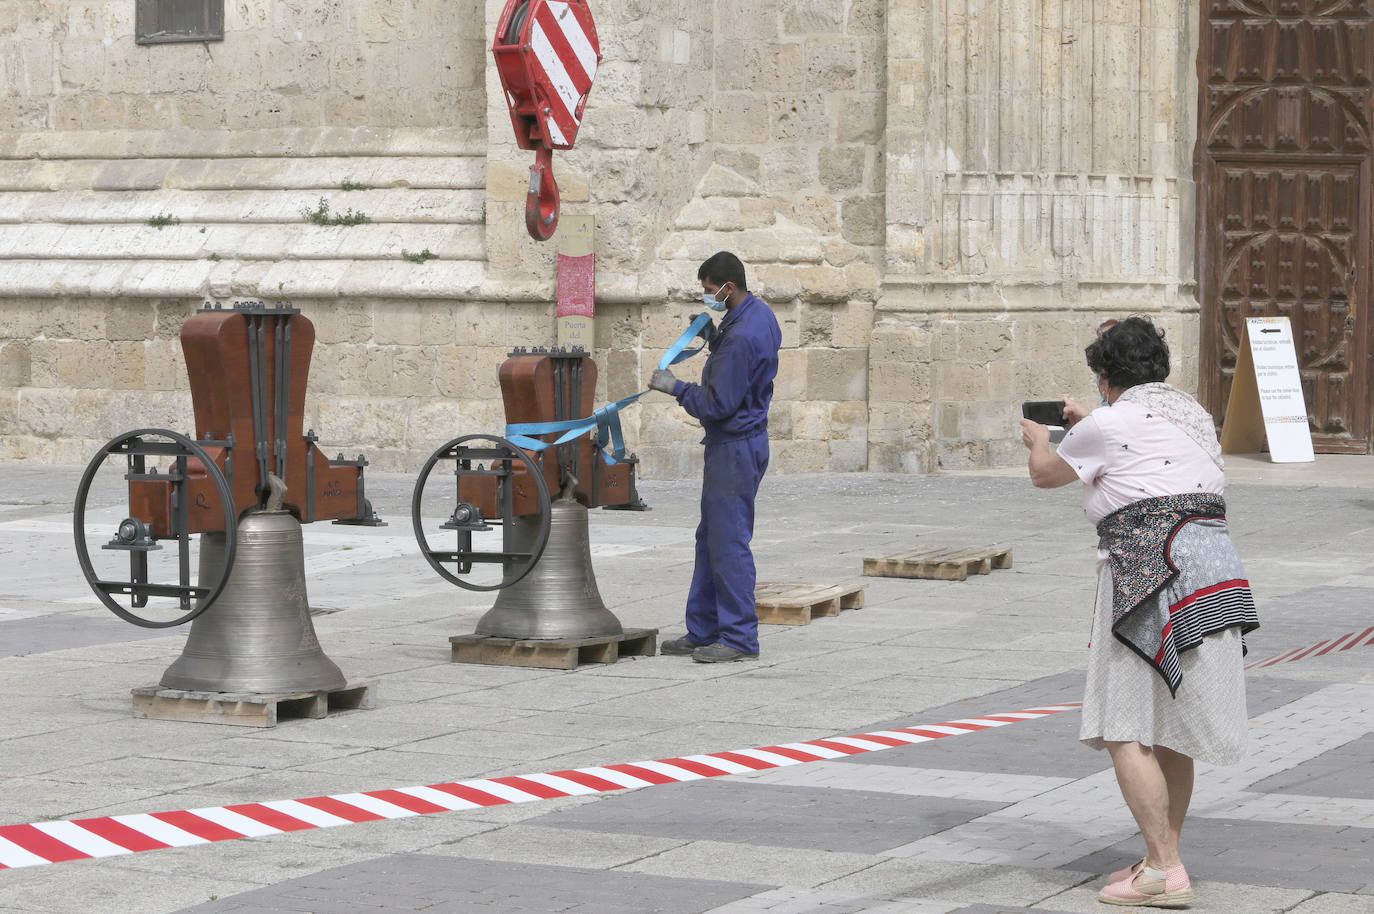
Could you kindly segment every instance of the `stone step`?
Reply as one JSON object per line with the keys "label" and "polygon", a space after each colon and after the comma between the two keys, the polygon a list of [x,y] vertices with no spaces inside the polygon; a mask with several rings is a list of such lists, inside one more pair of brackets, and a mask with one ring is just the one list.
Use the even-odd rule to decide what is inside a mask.
{"label": "stone step", "polygon": [[0,134],[0,159],[163,158],[271,156],[279,157],[344,156],[483,156],[487,145],[485,129],[462,128],[348,127],[296,127],[292,128],[250,128],[126,130],[105,131],[79,130],[6,131]]}
{"label": "stone step", "polygon": [[10,193],[0,196],[0,223],[51,223],[94,224],[143,223],[162,215],[172,215],[184,225],[222,223],[305,223],[304,210],[316,211],[321,197],[328,201],[331,213],[343,213],[350,209],[367,214],[376,223],[477,224],[483,220],[483,190],[389,188],[362,191],[318,190],[227,190],[212,192],[181,190],[133,191],[98,191],[84,190]]}
{"label": "stone step", "polygon": [[400,260],[403,251],[417,253],[427,248],[443,260],[480,261],[485,259],[485,234],[483,226],[412,223],[386,223],[349,226],[316,226],[304,222],[294,225],[269,224],[261,225],[219,224],[199,227],[182,223],[158,228],[138,224],[76,225],[48,224],[0,225],[0,260],[87,260],[91,259],[204,260],[214,255],[227,260]]}
{"label": "stone step", "polygon": [[177,189],[196,190],[339,190],[345,181],[377,188],[485,189],[485,159],[477,157],[389,156],[340,156],[299,158],[271,157],[132,159],[0,160],[0,192],[21,191],[99,190],[103,191]]}
{"label": "stone step", "polygon": [[434,260],[420,265],[397,259],[384,260],[204,260],[13,260],[0,262],[0,298],[65,296],[69,297],[212,298],[223,300],[231,298],[291,299],[348,297],[359,298],[472,299],[484,296],[484,264],[473,260]]}

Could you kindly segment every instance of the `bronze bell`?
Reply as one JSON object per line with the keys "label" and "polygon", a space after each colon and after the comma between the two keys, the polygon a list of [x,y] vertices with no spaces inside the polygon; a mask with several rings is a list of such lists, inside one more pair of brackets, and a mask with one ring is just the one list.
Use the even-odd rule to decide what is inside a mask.
{"label": "bronze bell", "polygon": [[[301,524],[285,510],[251,510],[238,521],[236,560],[220,597],[212,607],[194,620],[182,655],[162,674],[161,686],[191,691],[271,693],[338,690],[347,684],[343,673],[322,651],[311,620],[307,598]],[[204,533],[201,538],[199,580],[214,580],[223,572],[225,533]]]}
{"label": "bronze bell", "polygon": [[[591,562],[587,508],[568,496],[552,500],[549,537],[543,555],[533,569],[521,580],[499,591],[495,604],[477,623],[476,634],[509,639],[572,639],[621,635],[624,629],[617,617],[607,609],[599,594]],[[538,517],[517,517],[512,531],[515,551],[529,551],[536,545],[540,526]]]}

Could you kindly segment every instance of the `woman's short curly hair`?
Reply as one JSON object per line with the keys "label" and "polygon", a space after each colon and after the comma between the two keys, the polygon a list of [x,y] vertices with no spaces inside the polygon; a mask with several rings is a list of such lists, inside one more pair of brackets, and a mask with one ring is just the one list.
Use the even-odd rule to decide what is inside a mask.
{"label": "woman's short curly hair", "polygon": [[1164,339],[1164,333],[1144,317],[1131,317],[1120,321],[1101,332],[1096,340],[1084,349],[1088,366],[1100,378],[1105,378],[1110,386],[1124,390],[1140,384],[1162,381],[1170,374],[1169,351]]}

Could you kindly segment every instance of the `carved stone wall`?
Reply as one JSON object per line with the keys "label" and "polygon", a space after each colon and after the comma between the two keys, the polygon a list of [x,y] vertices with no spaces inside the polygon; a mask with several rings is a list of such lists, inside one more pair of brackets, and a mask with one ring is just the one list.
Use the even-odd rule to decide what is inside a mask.
{"label": "carved stone wall", "polygon": [[[1192,286],[1195,10],[1161,0],[595,0],[603,59],[576,149],[554,155],[565,215],[596,215],[598,398],[607,402],[643,388],[660,355],[699,307],[696,265],[719,249],[735,250],[748,264],[750,286],[777,311],[785,339],[770,426],[777,471],[929,471],[941,466],[1021,463],[1017,403],[1094,390],[1080,353],[1101,318],[1140,311],[1160,318],[1175,348],[1175,381],[1195,386],[1197,321]],[[226,4],[226,42],[145,48],[133,45],[132,0],[0,3],[0,129],[0,188],[0,457],[76,462],[98,442],[137,424],[190,427],[175,329],[203,298],[290,298],[319,328],[308,419],[330,447],[365,451],[381,469],[412,470],[447,437],[502,427],[496,368],[510,347],[553,343],[556,241],[538,245],[524,234],[523,205],[533,153],[517,150],[488,50],[502,0],[246,0]],[[625,415],[627,438],[651,478],[693,475],[701,458],[693,423],[665,397],[654,395]],[[366,213],[363,225],[314,224],[307,214],[324,199],[333,214]]]}
{"label": "carved stone wall", "polygon": [[[886,268],[871,351],[870,469],[924,471],[942,466],[997,465],[1022,460],[1016,421],[1021,400],[1092,395],[1093,383],[1082,360],[1082,349],[1102,318],[1140,312],[1159,319],[1174,346],[1174,382],[1191,391],[1196,385],[1196,304],[1193,298],[1191,156],[1194,132],[1196,24],[1187,5],[1151,0],[1129,3],[1086,0],[934,0],[892,5],[888,25]],[[914,398],[898,394],[878,377],[901,377],[917,391]]]}

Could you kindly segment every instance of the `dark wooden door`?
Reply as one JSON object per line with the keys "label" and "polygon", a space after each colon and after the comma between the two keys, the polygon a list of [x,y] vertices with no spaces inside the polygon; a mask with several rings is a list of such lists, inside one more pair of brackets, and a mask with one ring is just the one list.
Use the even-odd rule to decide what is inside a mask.
{"label": "dark wooden door", "polygon": [[1200,399],[1220,421],[1231,387],[1244,317],[1289,316],[1291,320],[1315,448],[1326,453],[1367,453],[1370,449],[1370,386],[1371,152],[1370,109],[1374,62],[1374,0],[1203,0],[1199,66],[1200,97],[1196,173],[1198,184],[1198,278],[1201,309]]}

